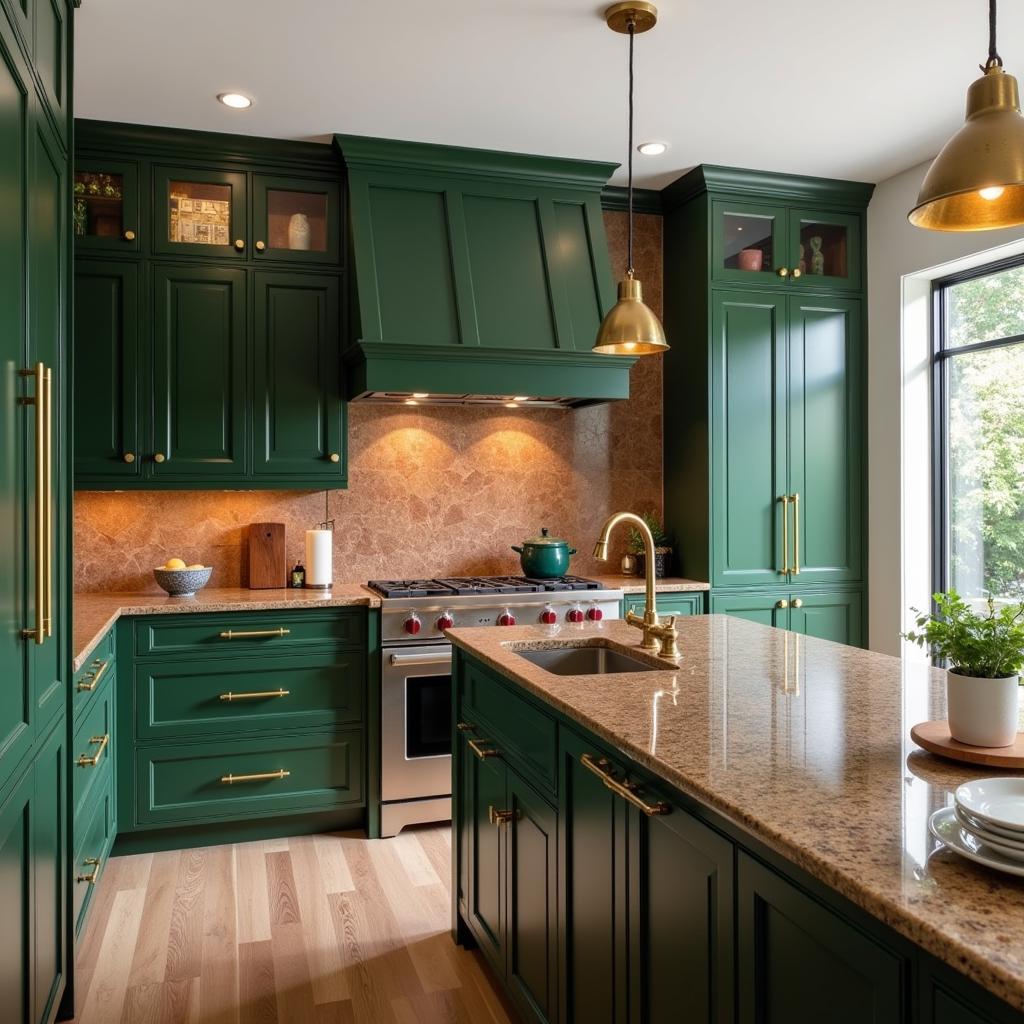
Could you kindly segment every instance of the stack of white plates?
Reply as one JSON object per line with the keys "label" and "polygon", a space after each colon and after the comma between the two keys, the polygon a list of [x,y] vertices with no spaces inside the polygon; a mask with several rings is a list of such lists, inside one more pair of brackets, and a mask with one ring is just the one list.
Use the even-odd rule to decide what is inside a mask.
{"label": "stack of white plates", "polygon": [[969,859],[1009,873],[1024,877],[1024,778],[988,778],[965,783],[956,789],[954,806],[942,808],[932,814],[929,824],[932,834],[949,847]]}

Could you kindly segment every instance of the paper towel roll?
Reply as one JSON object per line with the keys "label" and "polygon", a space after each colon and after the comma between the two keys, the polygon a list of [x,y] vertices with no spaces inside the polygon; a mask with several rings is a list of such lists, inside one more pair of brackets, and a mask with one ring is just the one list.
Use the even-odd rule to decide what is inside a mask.
{"label": "paper towel roll", "polygon": [[327,588],[332,585],[332,550],[333,530],[312,529],[305,532],[305,566],[306,572],[305,587]]}

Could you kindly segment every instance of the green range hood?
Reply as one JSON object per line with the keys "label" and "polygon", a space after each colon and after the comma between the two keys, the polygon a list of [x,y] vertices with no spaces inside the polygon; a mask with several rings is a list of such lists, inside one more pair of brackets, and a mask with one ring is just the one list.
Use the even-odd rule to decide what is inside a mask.
{"label": "green range hood", "polygon": [[344,354],[346,389],[349,400],[418,403],[459,403],[576,406],[628,397],[631,358],[593,354],[591,348],[603,315],[616,301],[599,196],[616,165],[342,135],[333,139],[347,167],[349,225],[350,325]]}

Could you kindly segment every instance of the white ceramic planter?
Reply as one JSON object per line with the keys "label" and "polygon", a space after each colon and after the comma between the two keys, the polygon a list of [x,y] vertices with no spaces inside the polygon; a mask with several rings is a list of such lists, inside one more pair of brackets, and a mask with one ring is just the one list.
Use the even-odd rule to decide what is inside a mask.
{"label": "white ceramic planter", "polygon": [[991,679],[963,676],[947,670],[947,714],[951,736],[959,742],[978,747],[1004,747],[1014,743],[1018,730],[1019,700],[1018,676]]}

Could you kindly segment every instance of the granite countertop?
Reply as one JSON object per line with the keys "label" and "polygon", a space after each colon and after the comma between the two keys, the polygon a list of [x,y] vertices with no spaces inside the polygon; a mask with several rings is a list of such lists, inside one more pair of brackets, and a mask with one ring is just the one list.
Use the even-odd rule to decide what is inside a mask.
{"label": "granite countertop", "polygon": [[[608,589],[618,589],[627,594],[645,593],[645,581],[643,577],[618,575],[596,575],[589,577],[600,582]],[[683,592],[698,592],[710,590],[710,584],[706,582],[696,581],[684,578],[667,577],[656,580],[656,593]]]}
{"label": "granite countertop", "polygon": [[283,588],[279,589],[253,590],[246,588],[205,588],[192,597],[170,597],[162,592],[132,592],[78,593],[73,598],[73,640],[74,652],[73,671],[78,671],[104,635],[120,616],[204,612],[229,612],[352,606],[380,607],[380,598],[358,583],[335,584],[329,591]]}
{"label": "granite countertop", "polygon": [[952,802],[952,790],[965,779],[1004,773],[938,759],[917,748],[908,735],[916,722],[945,717],[944,673],[927,665],[818,640],[728,616],[711,615],[678,619],[682,657],[676,670],[629,673],[608,678],[551,675],[507,649],[510,643],[599,636],[634,647],[639,633],[619,620],[568,626],[518,626],[499,631],[456,628],[447,632],[453,642],[576,721],[683,792],[694,796],[859,906],[1017,1008],[1024,1009],[1024,881],[974,864],[945,849],[928,834],[930,812]]}

